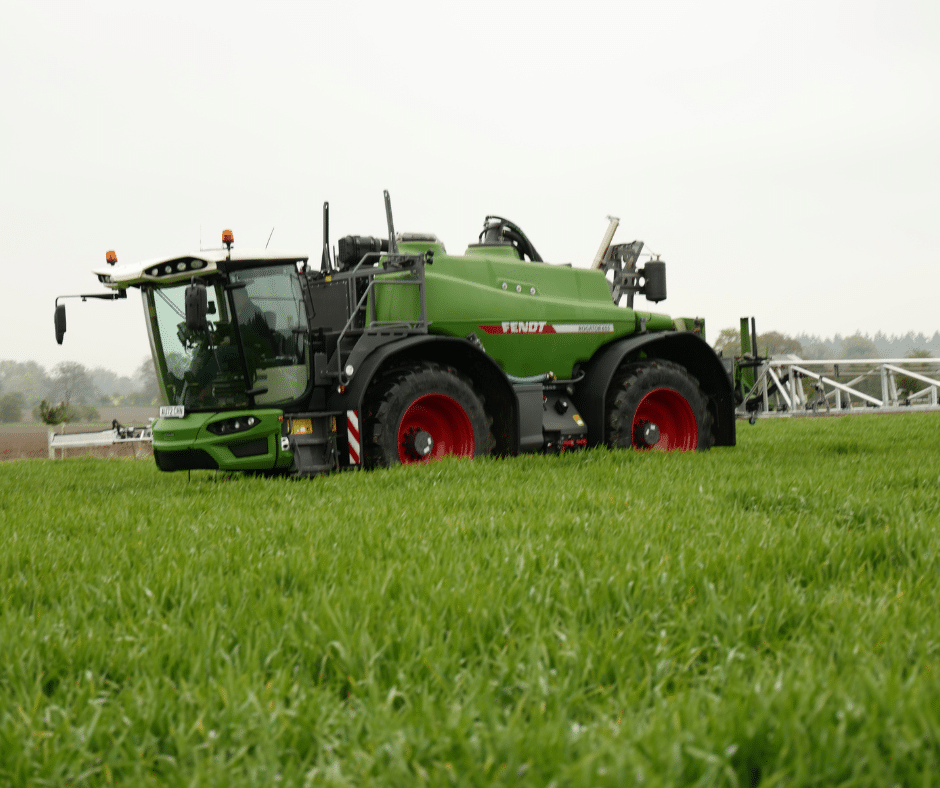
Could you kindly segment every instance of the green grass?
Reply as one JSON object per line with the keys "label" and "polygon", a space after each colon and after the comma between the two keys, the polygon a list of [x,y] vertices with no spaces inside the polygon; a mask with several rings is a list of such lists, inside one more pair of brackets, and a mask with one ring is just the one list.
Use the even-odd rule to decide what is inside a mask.
{"label": "green grass", "polygon": [[295,482],[212,474],[160,474],[149,461],[86,459],[8,462],[0,471],[0,786],[184,785],[729,785],[932,785],[940,782],[940,611],[934,588],[940,574],[936,530],[940,517],[940,419],[933,413],[743,424],[737,447],[700,454],[591,453],[432,465]]}

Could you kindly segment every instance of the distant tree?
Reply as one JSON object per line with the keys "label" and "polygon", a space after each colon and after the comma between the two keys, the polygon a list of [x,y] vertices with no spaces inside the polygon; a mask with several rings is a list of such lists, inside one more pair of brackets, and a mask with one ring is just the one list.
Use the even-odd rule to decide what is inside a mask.
{"label": "distant tree", "polygon": [[867,337],[858,333],[842,340],[841,347],[841,357],[847,359],[875,359],[880,357],[877,348],[872,340]]}
{"label": "distant tree", "polygon": [[46,402],[46,400],[42,400],[38,406],[34,409],[34,415],[46,424],[53,425],[67,423],[76,420],[78,415],[74,408],[67,402],[60,402],[59,405],[53,406]]}
{"label": "distant tree", "polygon": [[8,360],[0,361],[0,380],[4,391],[9,392],[17,391],[22,392],[27,403],[33,404],[49,396],[51,382],[46,370],[35,361],[19,362]]}
{"label": "distant tree", "polygon": [[[792,354],[799,356],[803,354],[801,342],[785,334],[775,331],[769,331],[757,334],[757,351],[762,356],[778,356]],[[726,328],[721,330],[713,345],[714,350],[724,356],[741,356],[740,330],[736,328]]]}
{"label": "distant tree", "polygon": [[804,345],[804,357],[809,360],[823,360],[835,357],[828,344],[821,342],[815,342],[811,344]]}
{"label": "distant tree", "polygon": [[128,400],[133,399],[135,403],[143,406],[159,404],[161,397],[160,387],[152,358],[148,356],[143,359],[136,371],[134,377],[137,384],[137,389]]}
{"label": "distant tree", "polygon": [[98,410],[91,404],[77,406],[76,410],[78,414],[78,418],[80,418],[86,422],[93,422],[100,421],[100,415]]}
{"label": "distant tree", "polygon": [[100,404],[110,404],[112,398],[125,396],[135,391],[135,381],[129,376],[123,376],[102,367],[97,367],[88,372],[97,391],[101,393],[101,397],[107,397],[106,401],[99,398]]}
{"label": "distant tree", "polygon": [[0,422],[7,423],[13,423],[22,421],[22,411],[25,405],[25,398],[22,392],[17,391],[6,394],[0,397]]}
{"label": "distant tree", "polygon": [[[842,339],[839,348],[838,359],[879,359],[880,355],[873,341],[859,332],[853,335]],[[867,395],[880,399],[882,395],[880,376],[876,373],[867,375],[865,379],[853,384],[853,388]],[[848,383],[855,379],[862,371],[857,368],[851,369],[847,372],[843,367],[840,375],[836,378],[839,382]]]}
{"label": "distant tree", "polygon": [[94,385],[86,368],[79,363],[66,361],[59,364],[55,368],[52,380],[52,392],[55,398],[68,403],[82,404],[96,400],[96,393]]}
{"label": "distant tree", "polygon": [[803,352],[802,344],[788,335],[773,331],[769,331],[758,335],[757,346],[758,351],[761,356],[779,357],[792,354],[798,356],[802,356]]}
{"label": "distant tree", "polygon": [[722,356],[729,357],[740,356],[741,352],[739,329],[729,327],[721,330],[713,344],[714,350]]}
{"label": "distant tree", "polygon": [[902,345],[904,339],[893,336],[884,338],[883,332],[878,332],[873,340],[879,354],[879,358],[893,358],[897,357],[902,353],[899,349]]}

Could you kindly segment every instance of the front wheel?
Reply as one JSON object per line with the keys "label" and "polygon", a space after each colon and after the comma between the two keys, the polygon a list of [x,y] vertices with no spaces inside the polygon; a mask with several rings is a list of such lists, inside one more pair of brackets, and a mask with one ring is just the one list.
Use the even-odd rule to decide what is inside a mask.
{"label": "front wheel", "polygon": [[605,436],[606,444],[613,448],[625,448],[667,450],[707,450],[714,443],[711,428],[712,419],[707,400],[696,379],[678,364],[662,360],[650,360],[623,366],[615,377],[607,394]]}
{"label": "front wheel", "polygon": [[451,368],[431,363],[427,363],[393,373],[378,386],[370,399],[368,436],[365,461],[368,468],[433,461],[448,455],[471,458],[489,454],[493,443],[484,406],[469,380]]}

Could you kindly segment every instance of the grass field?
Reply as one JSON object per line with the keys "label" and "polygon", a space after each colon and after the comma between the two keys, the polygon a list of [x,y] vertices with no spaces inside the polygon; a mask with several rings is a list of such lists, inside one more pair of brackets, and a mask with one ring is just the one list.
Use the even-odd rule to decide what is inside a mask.
{"label": "grass field", "polygon": [[739,426],[739,446],[700,454],[589,453],[431,465],[297,482],[212,474],[158,474],[151,461],[84,459],[0,463],[0,786],[521,785],[922,786],[940,784],[940,606],[936,601],[940,507],[940,420],[933,413],[757,423]]}

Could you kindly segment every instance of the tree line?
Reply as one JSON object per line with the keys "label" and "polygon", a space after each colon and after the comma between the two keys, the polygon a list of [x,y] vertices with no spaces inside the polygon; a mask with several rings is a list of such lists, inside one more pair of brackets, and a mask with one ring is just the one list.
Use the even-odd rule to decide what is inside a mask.
{"label": "tree line", "polygon": [[[70,421],[78,420],[99,421],[98,406],[147,406],[159,404],[160,392],[152,360],[148,355],[141,363],[132,377],[122,376],[104,368],[89,369],[77,362],[63,361],[49,371],[34,361],[20,362],[8,360],[0,361],[0,422],[22,422],[24,412],[31,412],[36,419],[44,421],[54,416]],[[62,408],[54,413],[52,408]]]}
{"label": "tree line", "polygon": [[[873,336],[859,332],[847,337],[838,334],[831,338],[822,339],[818,336],[803,333],[793,336],[775,331],[762,332],[758,329],[757,348],[759,355],[777,357],[793,355],[803,359],[821,360],[845,358],[927,358],[940,354],[940,330],[931,337],[919,333],[910,332],[902,336],[888,336],[879,331]],[[739,328],[723,328],[713,343],[715,350],[725,357],[740,355],[741,351]]]}

